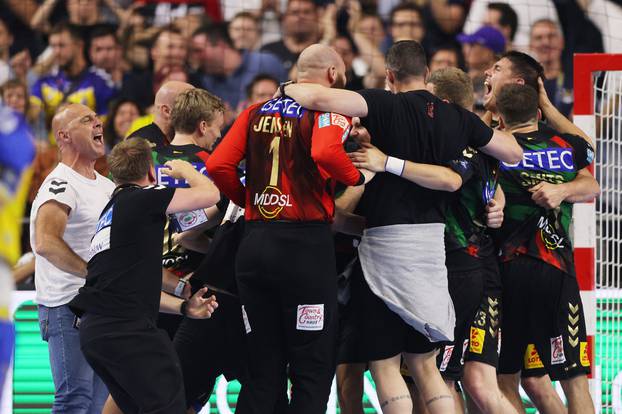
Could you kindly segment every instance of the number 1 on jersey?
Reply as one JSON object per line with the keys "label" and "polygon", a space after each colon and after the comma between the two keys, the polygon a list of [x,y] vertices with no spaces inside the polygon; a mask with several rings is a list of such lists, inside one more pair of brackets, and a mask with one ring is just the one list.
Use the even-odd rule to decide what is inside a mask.
{"label": "number 1 on jersey", "polygon": [[272,167],[271,172],[270,181],[269,185],[276,187],[278,183],[279,169],[279,160],[280,136],[274,136],[270,144],[270,148],[269,150],[272,154]]}

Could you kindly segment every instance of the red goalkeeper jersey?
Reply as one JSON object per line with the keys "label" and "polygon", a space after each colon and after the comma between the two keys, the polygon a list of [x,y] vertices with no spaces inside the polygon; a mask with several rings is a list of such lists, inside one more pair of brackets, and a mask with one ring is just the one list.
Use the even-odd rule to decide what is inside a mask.
{"label": "red goalkeeper jersey", "polygon": [[[240,115],[207,163],[208,172],[220,190],[236,204],[245,206],[245,220],[332,221],[334,213],[334,185],[336,180],[348,185],[358,185],[364,182],[363,176],[352,164],[343,147],[343,142],[348,136],[351,125],[350,119],[340,114],[309,111],[290,98],[284,97],[249,107]],[[246,188],[241,184],[236,169],[240,161],[246,158]]]}

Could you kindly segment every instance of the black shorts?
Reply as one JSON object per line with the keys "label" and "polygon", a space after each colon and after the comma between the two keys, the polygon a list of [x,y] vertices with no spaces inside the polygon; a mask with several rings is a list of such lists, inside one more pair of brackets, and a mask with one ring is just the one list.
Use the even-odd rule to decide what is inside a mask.
{"label": "black shorts", "polygon": [[537,259],[526,256],[521,256],[500,266],[503,285],[503,298],[504,312],[499,370],[500,374],[511,374],[523,371],[523,376],[540,376],[548,372],[552,380],[563,380],[591,372],[587,351],[587,342],[584,315],[577,280],[558,269]]}
{"label": "black shorts", "polygon": [[447,344],[437,358],[437,366],[443,378],[456,381],[461,380],[465,361],[475,361],[485,363],[496,368],[498,364],[498,335],[501,317],[500,298],[501,294],[500,277],[496,257],[492,256],[486,259],[478,260],[479,268],[472,270],[448,273],[449,291],[453,302],[456,315],[456,325],[454,331],[454,342]]}
{"label": "black shorts", "polygon": [[139,413],[184,414],[186,409],[182,374],[179,361],[172,344],[166,333],[156,327],[154,322],[146,319],[133,320],[89,314],[82,316],[80,327],[80,339],[81,349],[88,363],[106,385],[115,402],[125,414]]}
{"label": "black shorts", "polygon": [[243,382],[245,367],[245,335],[240,304],[237,298],[221,293],[207,292],[216,295],[219,306],[210,319],[201,320],[184,318],[177,331],[174,340],[174,346],[180,361],[184,382],[186,405],[189,407],[196,402],[205,404],[211,395],[217,377],[223,374],[228,380],[237,379]]}
{"label": "black shorts", "polygon": [[350,302],[347,307],[348,313],[342,326],[339,363],[364,363],[389,358],[404,352],[422,354],[439,348],[445,343],[438,343],[430,342],[425,336],[409,325],[399,316],[388,308],[384,301],[374,294],[369,287],[363,275],[360,263],[357,263],[352,274]]}

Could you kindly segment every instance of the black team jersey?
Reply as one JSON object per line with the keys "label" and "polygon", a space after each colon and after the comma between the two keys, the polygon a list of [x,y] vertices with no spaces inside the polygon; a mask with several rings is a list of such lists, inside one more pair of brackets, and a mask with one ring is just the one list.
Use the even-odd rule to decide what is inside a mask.
{"label": "black team jersey", "polygon": [[490,257],[495,254],[494,244],[486,232],[485,206],[494,198],[498,180],[499,161],[471,148],[467,148],[463,152],[462,157],[449,163],[449,167],[461,176],[463,184],[459,191],[452,194],[446,217],[445,242],[447,257],[447,265],[450,270],[466,270],[470,267],[479,267],[478,259]]}
{"label": "black team jersey", "polygon": [[145,317],[153,321],[157,319],[162,284],[161,245],[166,219],[166,211],[176,189],[159,186],[151,186],[142,188],[136,185],[122,185],[116,189],[111,199],[102,212],[90,246],[91,258],[87,266],[88,272],[85,285],[69,304],[76,313],[90,312],[102,315],[132,319]]}
{"label": "black team jersey", "polygon": [[578,171],[588,166],[594,160],[594,151],[590,144],[579,136],[559,133],[547,127],[541,128],[537,131],[528,133],[514,133],[515,138],[524,151],[523,160],[514,166],[501,162],[500,173],[500,183],[505,193],[506,201],[503,226],[500,233],[501,261],[509,261],[520,255],[527,255],[543,261],[570,275],[575,276],[573,253],[569,233],[569,227],[572,216],[572,204],[563,201],[558,208],[549,210],[539,206],[531,199],[530,188],[543,181],[554,184],[560,184],[572,181],[576,176]]}
{"label": "black team jersey", "polygon": [[[320,113],[307,110],[289,97],[271,99],[265,103],[252,106],[243,111],[207,163],[209,174],[222,192],[236,204],[245,206],[245,217],[247,221],[268,221],[275,220],[332,222],[334,211],[334,194],[335,180],[351,185],[363,184],[364,177],[353,165],[344,150],[343,143],[349,134],[350,120],[342,115],[331,113]],[[246,158],[246,188],[240,183],[236,171],[237,164]]]}
{"label": "black team jersey", "polygon": [[[444,165],[453,160],[458,159],[467,146],[479,148],[488,144],[494,132],[474,114],[457,105],[444,102],[427,91],[421,90],[394,94],[386,90],[372,89],[359,92],[367,103],[368,115],[361,121],[372,137],[372,143],[386,154],[402,159],[418,163]],[[404,224],[445,223],[445,210],[450,197],[449,192],[429,190],[396,175],[388,173],[378,174],[367,186],[358,207],[366,218],[368,227]]]}

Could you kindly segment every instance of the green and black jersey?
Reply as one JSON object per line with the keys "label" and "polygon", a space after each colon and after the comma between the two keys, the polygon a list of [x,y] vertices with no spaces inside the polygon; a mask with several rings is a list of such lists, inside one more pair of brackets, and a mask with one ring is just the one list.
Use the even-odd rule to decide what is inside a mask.
{"label": "green and black jersey", "polygon": [[559,133],[547,127],[540,126],[539,131],[513,134],[524,151],[523,160],[517,164],[500,163],[500,182],[506,196],[506,206],[504,212],[504,221],[500,233],[501,261],[509,261],[522,254],[539,259],[571,275],[575,274],[572,246],[569,236],[569,227],[572,216],[572,204],[564,202],[556,209],[548,210],[537,205],[532,199],[532,195],[529,189],[541,182],[560,184],[572,181],[576,176],[578,171],[588,166],[594,160],[594,151],[590,144],[579,136]]}
{"label": "green and black jersey", "polygon": [[454,194],[446,214],[445,241],[447,256],[447,265],[450,270],[457,271],[479,266],[477,260],[494,255],[494,246],[491,240],[485,232],[486,228],[485,207],[494,196],[497,185],[499,161],[473,149],[467,147],[459,159],[450,162],[448,166],[462,177],[463,184],[460,190]]}
{"label": "green and black jersey", "polygon": [[[209,157],[209,153],[205,149],[193,144],[177,145],[160,146],[153,149],[152,153],[156,176],[157,183],[163,186],[181,188],[188,187],[188,184],[182,179],[175,179],[165,174],[167,169],[162,167],[167,161],[174,160],[184,160],[194,165],[199,172],[206,174],[205,163]],[[180,275],[192,271],[199,263],[203,255],[192,251],[187,250],[175,243],[173,237],[175,230],[170,219],[166,223],[163,251],[162,266]]]}

